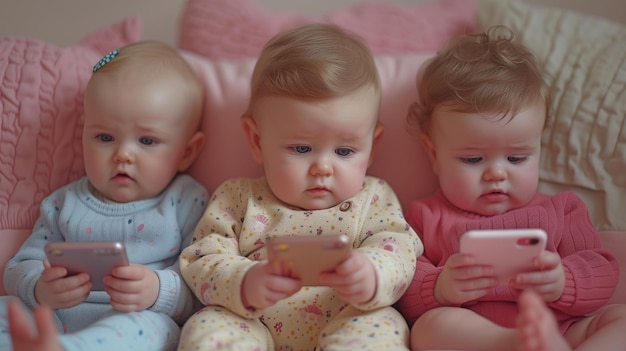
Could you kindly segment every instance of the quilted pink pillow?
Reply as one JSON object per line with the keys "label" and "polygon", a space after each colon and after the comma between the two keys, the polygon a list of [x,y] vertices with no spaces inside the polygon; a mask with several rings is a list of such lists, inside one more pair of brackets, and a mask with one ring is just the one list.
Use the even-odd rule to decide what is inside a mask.
{"label": "quilted pink pillow", "polygon": [[[60,186],[84,175],[82,159],[80,117],[82,113],[82,95],[93,66],[104,54],[112,49],[140,39],[142,34],[142,24],[139,17],[131,17],[109,27],[100,30],[87,37],[76,46],[61,48],[56,45],[28,38],[11,36],[0,39],[0,76],[4,78],[0,83],[0,223],[1,240],[0,251],[0,267],[4,267],[5,262],[30,232],[39,213],[39,204],[43,198]],[[5,292],[0,284],[0,294]]]}
{"label": "quilted pink pillow", "polygon": [[179,48],[213,59],[229,59],[251,57],[256,57],[265,43],[273,36],[282,30],[313,22],[325,22],[334,23],[351,30],[361,36],[375,54],[392,54],[426,52],[434,52],[442,48],[450,38],[462,33],[475,31],[476,25],[476,14],[474,0],[441,0],[413,5],[394,4],[390,2],[379,2],[363,3],[339,9],[322,17],[289,12],[272,13],[267,11],[255,0],[188,0],[184,7],[180,23]]}

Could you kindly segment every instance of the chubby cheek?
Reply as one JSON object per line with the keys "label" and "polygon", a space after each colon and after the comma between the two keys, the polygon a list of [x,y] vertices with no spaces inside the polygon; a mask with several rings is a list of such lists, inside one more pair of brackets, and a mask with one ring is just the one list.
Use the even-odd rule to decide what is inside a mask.
{"label": "chubby cheek", "polygon": [[133,167],[138,176],[141,176],[151,180],[148,184],[143,184],[146,186],[160,187],[165,188],[176,175],[179,171],[179,162],[175,161],[182,158],[177,154],[164,154],[156,157],[142,157],[141,161],[138,161],[133,164]]}
{"label": "chubby cheek", "polygon": [[516,196],[520,202],[520,205],[523,205],[531,201],[537,191],[538,185],[538,169],[536,173],[532,172],[528,172],[525,176],[518,178],[511,188],[516,189]]}
{"label": "chubby cheek", "polygon": [[303,174],[294,175],[294,170],[289,167],[266,167],[264,172],[267,180],[273,192],[277,194],[279,198],[284,194],[294,194],[298,185],[296,179],[307,179]]}
{"label": "chubby cheek", "polygon": [[366,174],[367,171],[370,165],[370,164],[369,160],[363,160],[365,161],[361,162],[359,167],[358,168],[360,173],[365,174]]}
{"label": "chubby cheek", "polygon": [[[361,177],[363,180],[367,174],[367,172],[369,167],[369,163],[368,161],[364,161],[358,168],[358,174],[355,174],[355,177]],[[360,190],[360,187],[359,188]]]}
{"label": "chubby cheek", "polygon": [[439,182],[442,190],[450,202],[461,207],[466,207],[480,195],[480,191],[479,187],[480,183],[480,176],[466,169],[455,167],[449,167],[447,168],[440,166]]}
{"label": "chubby cheek", "polygon": [[466,207],[470,201],[472,197],[472,189],[466,183],[462,182],[457,179],[444,178],[440,178],[440,186],[442,191],[448,200],[454,204],[460,207]]}
{"label": "chubby cheek", "polygon": [[84,159],[84,166],[86,175],[87,175],[92,183],[96,182],[103,177],[106,171],[103,164],[99,159],[99,155],[95,154],[89,154],[86,152]]}

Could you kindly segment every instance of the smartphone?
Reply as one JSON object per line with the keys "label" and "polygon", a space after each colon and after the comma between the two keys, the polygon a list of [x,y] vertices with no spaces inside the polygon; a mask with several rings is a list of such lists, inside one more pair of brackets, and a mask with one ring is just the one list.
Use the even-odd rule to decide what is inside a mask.
{"label": "smartphone", "polygon": [[323,272],[332,272],[337,265],[350,256],[352,248],[347,236],[343,235],[326,235],[322,236],[291,236],[275,237],[270,240],[267,246],[269,261],[276,273],[281,275],[301,279],[303,286],[317,286],[322,285],[319,281],[319,274]]}
{"label": "smartphone", "polygon": [[516,274],[536,270],[533,264],[533,260],[545,249],[547,237],[545,231],[538,229],[513,229],[509,230],[475,230],[469,231],[462,235],[460,242],[460,253],[473,255],[478,264],[489,265],[493,267],[500,284],[507,285],[511,279],[515,279]]}
{"label": "smartphone", "polygon": [[45,245],[46,257],[52,266],[63,266],[68,270],[68,274],[75,274],[85,272],[89,274],[93,285],[92,290],[97,291],[103,291],[105,287],[102,281],[103,277],[111,272],[114,267],[128,265],[129,263],[124,245],[119,242],[51,242]]}

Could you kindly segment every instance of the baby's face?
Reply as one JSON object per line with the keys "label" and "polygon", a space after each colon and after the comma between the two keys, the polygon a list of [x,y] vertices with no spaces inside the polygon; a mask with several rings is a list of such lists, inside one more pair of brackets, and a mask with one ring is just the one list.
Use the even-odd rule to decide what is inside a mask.
{"label": "baby's face", "polygon": [[445,107],[437,108],[433,114],[430,135],[425,144],[433,162],[434,171],[438,176],[441,188],[447,199],[456,206],[464,210],[487,216],[500,214],[525,205],[532,199],[537,190],[541,147],[541,139],[545,117],[545,109],[543,105],[537,104],[521,111],[512,119],[501,115],[487,116],[481,114],[457,112]]}
{"label": "baby's face", "polygon": [[180,169],[189,139],[193,132],[194,123],[188,123],[191,109],[185,105],[184,90],[173,82],[139,81],[114,75],[102,75],[93,77],[97,80],[86,90],[83,141],[85,169],[90,182],[104,197],[117,202],[126,202],[140,200],[156,196],[163,191]]}
{"label": "baby's face", "polygon": [[379,136],[382,130],[377,122],[378,110],[378,97],[372,88],[363,88],[351,94],[337,98],[313,101],[308,101],[289,97],[275,96],[263,97],[256,104],[253,111],[259,154],[257,159],[263,163],[265,174],[271,190],[280,200],[294,207],[311,210],[328,208],[356,195],[361,188],[369,165],[375,138]]}

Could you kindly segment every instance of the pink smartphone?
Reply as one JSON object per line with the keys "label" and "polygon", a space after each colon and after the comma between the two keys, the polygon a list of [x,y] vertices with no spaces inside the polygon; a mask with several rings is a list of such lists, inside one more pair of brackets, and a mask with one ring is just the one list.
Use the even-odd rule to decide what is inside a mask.
{"label": "pink smartphone", "polygon": [[269,261],[272,266],[278,274],[295,278],[299,278],[304,286],[317,286],[322,285],[319,281],[319,273],[333,271],[336,266],[350,256],[352,248],[347,236],[343,235],[325,235],[323,236],[292,236],[274,237],[267,245]]}
{"label": "pink smartphone", "polygon": [[514,229],[510,230],[474,230],[466,232],[461,238],[460,243],[460,253],[469,254],[475,257],[478,264],[490,265],[494,268],[496,276],[501,284],[505,285],[519,273],[532,271],[536,269],[533,264],[533,260],[545,249],[547,237],[546,233],[540,229]]}
{"label": "pink smartphone", "polygon": [[119,266],[128,265],[129,264],[124,245],[119,242],[51,242],[45,245],[46,256],[52,266],[63,266],[68,270],[68,274],[74,274],[85,272],[89,274],[93,285],[92,290],[97,291],[101,291],[105,288],[102,281],[103,277],[111,272],[114,267]]}

